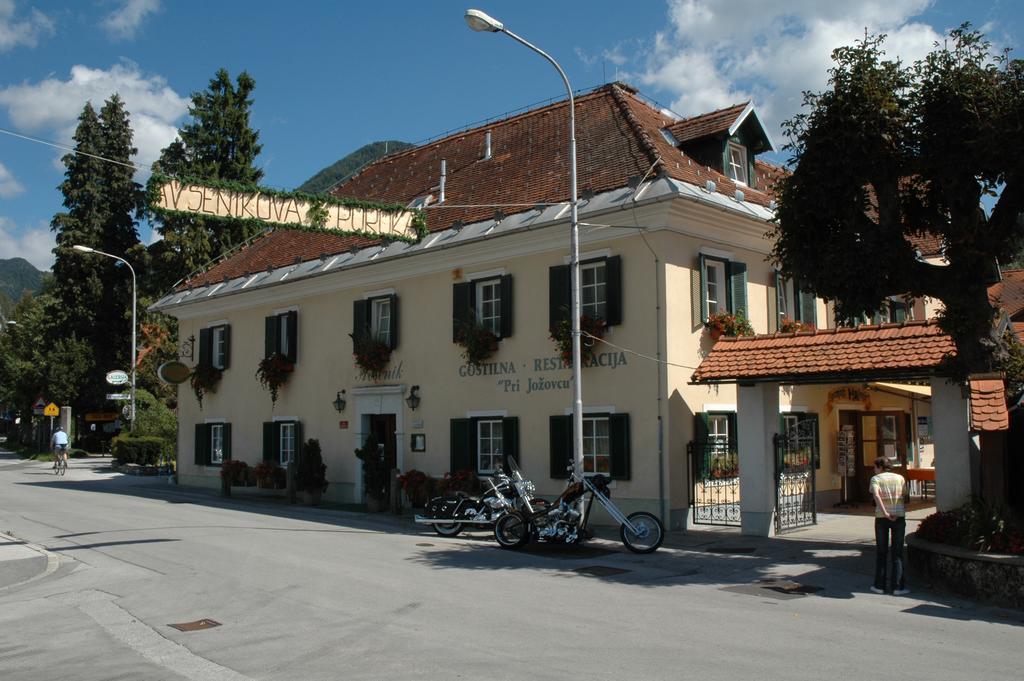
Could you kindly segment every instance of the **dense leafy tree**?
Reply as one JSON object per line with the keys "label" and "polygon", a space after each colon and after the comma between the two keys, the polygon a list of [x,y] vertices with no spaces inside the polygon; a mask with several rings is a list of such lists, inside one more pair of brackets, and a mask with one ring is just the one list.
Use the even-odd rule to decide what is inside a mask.
{"label": "dense leafy tree", "polygon": [[[262,179],[263,171],[255,166],[255,160],[262,147],[258,142],[259,133],[250,127],[250,111],[253,101],[251,97],[256,82],[245,72],[240,73],[234,85],[226,69],[219,69],[206,90],[193,93],[189,112],[193,120],[180,129],[178,138],[163,150],[153,170],[169,175],[204,180],[219,180],[255,185]],[[160,275],[150,280],[155,294],[164,292],[177,281],[207,264],[211,259],[241,244],[258,231],[251,223],[240,221],[210,220],[189,216],[157,216],[156,220],[163,239],[153,246],[154,266]]]}
{"label": "dense leafy tree", "polygon": [[[906,294],[938,298],[945,306],[939,323],[954,338],[958,351],[956,373],[995,369],[1006,356],[1005,337],[994,328],[996,312],[986,293],[996,274],[996,260],[1006,262],[1016,253],[1024,236],[1024,158],[1020,146],[1024,116],[1024,62],[993,54],[983,37],[965,24],[922,60],[910,66],[884,58],[883,37],[869,37],[854,46],[834,50],[828,90],[804,95],[805,111],[786,123],[794,171],[779,183],[774,258],[786,274],[795,275],[810,290],[835,302],[837,317],[850,318],[877,311],[887,297]],[[945,245],[945,265],[932,265],[919,259],[908,237],[923,233],[940,236]],[[989,216],[979,207],[983,194],[999,196]]]}

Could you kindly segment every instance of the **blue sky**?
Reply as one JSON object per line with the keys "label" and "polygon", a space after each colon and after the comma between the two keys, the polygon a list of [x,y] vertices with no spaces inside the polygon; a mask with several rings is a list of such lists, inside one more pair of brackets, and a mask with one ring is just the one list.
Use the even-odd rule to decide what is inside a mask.
{"label": "blue sky", "polygon": [[[462,19],[466,7],[477,6],[550,53],[566,71],[574,89],[586,89],[617,78],[631,83],[652,99],[682,115],[701,113],[752,97],[780,147],[784,140],[777,124],[799,110],[800,91],[823,87],[831,49],[862,37],[864,29],[889,34],[888,52],[911,60],[924,54],[943,32],[966,20],[983,29],[996,46],[1017,47],[1016,56],[1024,56],[1024,2],[1004,0],[983,3],[960,0],[731,0],[652,0],[629,4],[616,0],[535,1],[397,0],[381,3],[293,0],[288,3],[174,0],[83,0],[63,3],[0,0],[0,129],[67,145],[85,101],[98,106],[117,90],[131,113],[141,165],[148,166],[187,118],[188,95],[204,88],[218,67],[249,72],[256,81],[252,123],[260,132],[266,186],[290,189],[361,145],[383,138],[419,142],[503,113],[565,95],[563,86],[551,66],[505,36],[470,32]],[[50,219],[61,209],[62,151],[0,133],[0,258],[23,256],[42,269],[52,265]],[[150,240],[149,227],[141,226],[142,239]]]}

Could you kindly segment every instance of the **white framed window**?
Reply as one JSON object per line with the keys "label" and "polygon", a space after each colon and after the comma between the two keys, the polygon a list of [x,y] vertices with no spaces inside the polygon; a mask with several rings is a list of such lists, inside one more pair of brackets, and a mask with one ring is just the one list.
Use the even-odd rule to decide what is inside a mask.
{"label": "white framed window", "polygon": [[604,319],[607,315],[607,282],[606,261],[580,264],[581,313],[593,319]]}
{"label": "white framed window", "polygon": [[724,262],[707,258],[705,262],[705,295],[707,303],[707,315],[712,315],[728,311],[727,306],[725,267]]}
{"label": "white framed window", "polygon": [[748,184],[747,167],[747,154],[746,150],[743,146],[730,142],[728,145],[728,154],[727,175],[736,182],[744,185]]}
{"label": "white framed window", "polygon": [[287,466],[289,462],[294,461],[296,450],[296,423],[281,423],[279,434],[279,463],[283,466]]}
{"label": "white framed window", "polygon": [[278,334],[278,352],[285,357],[289,357],[291,353],[289,331],[289,322],[287,314],[282,314],[277,316]]}
{"label": "white framed window", "polygon": [[210,464],[222,464],[224,451],[224,425],[218,424],[209,424],[210,440]]}
{"label": "white framed window", "polygon": [[708,430],[708,443],[714,443],[715,449],[728,449],[729,441],[729,416],[725,414],[709,414],[707,418]]}
{"label": "white framed window", "polygon": [[794,319],[793,313],[792,290],[791,281],[783,277],[779,276],[777,280],[777,285],[776,292],[777,296],[778,314],[780,319],[784,317],[790,320]]}
{"label": "white framed window", "polygon": [[503,444],[503,419],[479,419],[477,423],[477,450],[478,456],[477,469],[480,474],[493,474],[502,464]]}
{"label": "white framed window", "polygon": [[583,468],[585,473],[598,473],[611,474],[611,443],[609,421],[608,416],[594,417],[585,417],[583,419]]}
{"label": "white framed window", "polygon": [[474,282],[475,288],[476,307],[475,311],[478,323],[496,335],[501,335],[501,279],[490,279]]}
{"label": "white framed window", "polygon": [[221,370],[225,369],[227,352],[227,335],[225,326],[218,326],[213,328],[211,332],[212,338],[212,347],[211,351],[212,359],[212,366],[217,369]]}
{"label": "white framed window", "polygon": [[390,342],[391,315],[392,317],[391,300],[389,297],[372,299],[371,322],[371,333],[374,339],[389,346]]}

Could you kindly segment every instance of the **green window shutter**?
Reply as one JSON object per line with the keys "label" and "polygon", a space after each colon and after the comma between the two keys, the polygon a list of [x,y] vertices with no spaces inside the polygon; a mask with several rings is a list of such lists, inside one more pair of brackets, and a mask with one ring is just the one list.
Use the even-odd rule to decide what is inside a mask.
{"label": "green window shutter", "polygon": [[503,275],[500,279],[500,293],[501,297],[500,306],[500,334],[502,338],[507,338],[512,336],[513,330],[513,298],[512,275]]}
{"label": "green window shutter", "polygon": [[691,306],[692,330],[696,330],[702,327],[708,316],[705,277],[706,277],[705,262],[705,256],[701,254],[699,256],[694,269],[691,270]]}
{"label": "green window shutter", "polygon": [[818,414],[806,413],[800,416],[800,422],[811,421],[814,423],[814,429],[815,437],[814,437],[812,453],[815,469],[820,469],[821,465],[820,454],[820,433],[818,425]]}
{"label": "green window shutter", "polygon": [[519,459],[519,438],[518,417],[507,417],[502,419],[503,460],[502,463],[504,470],[508,471],[507,457],[514,457],[520,464],[522,463]]}
{"label": "green window shutter", "polygon": [[297,464],[298,457],[302,450],[304,439],[302,422],[293,420],[295,436],[295,461]]}
{"label": "green window shutter", "polygon": [[398,296],[393,294],[388,296],[390,308],[389,331],[389,347],[393,350],[398,347],[399,337],[399,317]]}
{"label": "green window shutter", "polygon": [[630,437],[629,414],[609,414],[609,424],[611,463],[611,478],[619,480],[629,480],[631,475]]}
{"label": "green window shutter", "polygon": [[615,326],[622,323],[622,277],[621,256],[613,256],[606,259],[605,263],[606,285],[606,325]]}
{"label": "green window shutter", "polygon": [[370,333],[370,306],[369,301],[363,299],[358,299],[353,301],[353,326],[352,335],[357,338]]}
{"label": "green window shutter", "polygon": [[699,412],[694,414],[694,441],[698,443],[705,443],[708,439],[709,435],[708,420],[708,414],[705,412]]}
{"label": "green window shutter", "polygon": [[279,446],[279,429],[276,422],[263,422],[263,460],[269,462],[277,464],[279,460],[278,450]]}
{"label": "green window shutter", "polygon": [[471,446],[475,439],[475,424],[473,419],[450,419],[450,473],[462,470],[477,470],[477,465],[474,454],[475,447]]}
{"label": "green window shutter", "polygon": [[727,275],[729,279],[729,288],[728,292],[730,303],[732,313],[749,319],[747,299],[747,267],[745,263],[731,261],[727,263]]}
{"label": "green window shutter", "polygon": [[289,352],[287,360],[293,364],[297,362],[297,334],[298,328],[296,311],[290,311],[286,313],[287,319],[287,327]]}
{"label": "green window shutter", "polygon": [[453,310],[452,314],[453,324],[453,342],[457,342],[459,333],[460,327],[468,322],[471,317],[472,307],[472,292],[474,284],[471,281],[453,284]]}
{"label": "green window shutter", "polygon": [[570,268],[567,264],[549,268],[549,329],[555,328],[561,320],[569,320],[571,303],[570,297],[571,295]]}
{"label": "green window shutter", "polygon": [[276,316],[269,316],[265,318],[265,349],[264,358],[270,357],[277,352],[279,347],[278,338],[278,325]]}
{"label": "green window shutter", "polygon": [[710,456],[707,445],[709,435],[708,416],[707,412],[696,412],[694,416],[694,442],[692,466],[694,479],[707,479],[710,475]]}
{"label": "green window shutter", "polygon": [[228,461],[232,459],[231,450],[231,423],[222,423],[223,453],[223,460]]}
{"label": "green window shutter", "polygon": [[572,415],[550,416],[549,421],[550,465],[550,476],[554,479],[565,479],[569,476],[567,469],[572,460]]}
{"label": "green window shutter", "polygon": [[729,434],[729,452],[738,452],[738,421],[736,412],[732,412],[727,415]]}
{"label": "green window shutter", "polygon": [[198,364],[204,366],[212,366],[212,328],[202,328],[199,334],[199,349]]}
{"label": "green window shutter", "polygon": [[207,465],[210,459],[210,434],[207,424],[196,423],[195,428],[194,457],[194,463],[197,465]]}
{"label": "green window shutter", "polygon": [[223,361],[223,369],[228,369],[230,365],[231,337],[231,325],[223,325],[224,352]]}

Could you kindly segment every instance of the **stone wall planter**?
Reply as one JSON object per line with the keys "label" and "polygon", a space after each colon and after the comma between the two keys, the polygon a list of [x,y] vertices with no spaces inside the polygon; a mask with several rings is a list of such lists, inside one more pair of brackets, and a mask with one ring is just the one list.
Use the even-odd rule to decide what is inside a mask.
{"label": "stone wall planter", "polygon": [[909,563],[916,573],[951,592],[978,600],[1009,606],[1024,608],[1024,557],[1018,556],[979,553],[958,547],[928,542],[911,533],[907,539]]}

